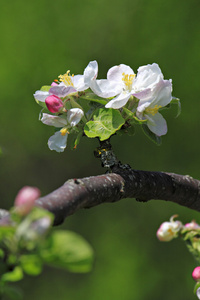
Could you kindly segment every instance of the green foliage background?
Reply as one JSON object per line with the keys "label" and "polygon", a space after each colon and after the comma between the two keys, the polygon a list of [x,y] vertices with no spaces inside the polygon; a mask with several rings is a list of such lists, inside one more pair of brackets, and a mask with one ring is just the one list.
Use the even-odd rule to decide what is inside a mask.
{"label": "green foliage background", "polygon": [[[128,163],[136,169],[159,170],[191,175],[196,178],[200,178],[199,163],[199,109],[200,29],[200,21],[199,16],[200,4],[199,0],[159,0],[122,0],[103,0],[99,1],[83,0],[48,1],[44,0],[27,1],[23,0],[15,1],[8,0],[1,3],[0,18],[1,31],[0,36],[0,78],[1,88],[0,145],[3,153],[0,158],[0,196],[2,208],[10,208],[17,192],[23,185],[32,185],[40,188],[43,195],[50,192],[64,183],[67,179],[99,174],[103,173],[99,161],[93,157],[93,150],[98,145],[96,139],[83,139],[77,150],[73,152],[69,149],[61,154],[48,150],[47,141],[53,129],[38,122],[39,107],[34,100],[32,94],[43,85],[51,83],[59,74],[64,74],[69,68],[74,74],[82,73],[89,61],[96,59],[99,64],[99,78],[105,77],[108,69],[113,65],[122,63],[130,65],[136,71],[140,65],[156,62],[160,65],[166,79],[173,78],[174,95],[182,100],[182,114],[176,119],[176,107],[169,111],[164,111],[168,124],[169,132],[163,139],[162,147],[158,147],[148,140],[138,127],[134,137],[112,137],[112,143],[117,155],[122,162]],[[94,270],[88,274],[72,274],[48,268],[39,277],[28,278],[19,284],[25,291],[25,299],[57,299],[90,300],[171,299],[197,299],[192,294],[194,283],[191,277],[191,273],[196,264],[183,243],[177,240],[165,244],[157,241],[155,234],[160,224],[176,212],[184,223],[193,219],[200,223],[200,214],[172,203],[153,201],[145,204],[128,199],[115,204],[109,204],[82,211],[71,217],[61,226],[75,231],[83,236],[93,245],[96,255]]]}

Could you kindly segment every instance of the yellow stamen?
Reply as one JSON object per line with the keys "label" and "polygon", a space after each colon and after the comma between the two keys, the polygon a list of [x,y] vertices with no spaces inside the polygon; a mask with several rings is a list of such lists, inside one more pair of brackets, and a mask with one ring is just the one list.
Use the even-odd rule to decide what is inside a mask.
{"label": "yellow stamen", "polygon": [[64,136],[68,133],[69,134],[68,130],[66,129],[68,128],[62,128],[60,131],[62,136]]}
{"label": "yellow stamen", "polygon": [[162,106],[155,105],[155,107],[153,108],[146,108],[146,112],[153,115],[154,116]]}
{"label": "yellow stamen", "polygon": [[131,90],[132,88],[133,81],[136,75],[134,74],[127,75],[129,74],[122,73],[122,82],[123,80],[125,84],[128,89]]}
{"label": "yellow stamen", "polygon": [[72,77],[74,77],[74,74],[72,74],[72,76],[70,74],[70,70],[69,70],[63,75],[59,75],[58,77],[62,83],[63,81],[65,85],[69,86],[73,86],[73,83],[71,77]]}

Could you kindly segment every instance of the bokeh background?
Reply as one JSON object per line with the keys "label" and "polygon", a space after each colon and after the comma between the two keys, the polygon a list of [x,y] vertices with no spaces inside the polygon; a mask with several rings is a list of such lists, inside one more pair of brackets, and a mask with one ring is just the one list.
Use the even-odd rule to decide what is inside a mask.
{"label": "bokeh background", "polygon": [[[200,0],[139,0],[65,0],[55,1],[51,0],[17,1],[8,0],[1,3],[0,16],[0,78],[1,88],[0,145],[3,153],[0,158],[0,199],[2,208],[10,208],[17,192],[24,185],[38,186],[44,195],[54,190],[70,178],[102,174],[102,169],[98,160],[93,157],[93,149],[98,145],[96,140],[83,139],[76,151],[67,150],[61,154],[48,150],[47,141],[53,132],[52,128],[42,124],[38,119],[40,109],[33,99],[33,93],[43,85],[51,83],[59,74],[64,74],[69,68],[73,74],[82,73],[89,61],[96,59],[99,64],[99,78],[104,78],[108,69],[114,65],[122,63],[130,65],[136,71],[139,66],[155,62],[159,64],[166,79],[173,78],[173,95],[180,98],[182,103],[182,114],[176,119],[176,106],[165,112],[169,130],[160,148],[148,140],[138,127],[134,137],[112,137],[112,143],[117,155],[122,162],[128,163],[136,169],[165,171],[191,175],[196,178],[200,178],[199,135],[199,105],[200,33]],[[108,204],[87,210],[80,211],[66,220],[60,228],[67,228],[83,235],[93,246],[95,253],[95,264],[92,272],[88,274],[72,274],[46,267],[41,276],[33,278],[27,277],[18,285],[25,290],[25,299],[113,300],[174,299],[186,300],[197,298],[192,294],[194,285],[191,273],[196,264],[181,241],[175,240],[170,243],[160,243],[156,238],[156,231],[161,223],[176,213],[184,223],[193,219],[200,222],[199,213],[175,204],[158,201],[152,201],[146,204],[138,203],[132,199],[127,199],[114,204]]]}

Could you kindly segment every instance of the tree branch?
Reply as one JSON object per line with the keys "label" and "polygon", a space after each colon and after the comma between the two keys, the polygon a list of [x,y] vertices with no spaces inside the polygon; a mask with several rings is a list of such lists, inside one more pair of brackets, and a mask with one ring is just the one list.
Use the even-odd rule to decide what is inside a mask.
{"label": "tree branch", "polygon": [[152,199],[156,199],[170,201],[195,210],[200,212],[200,181],[196,180],[186,174],[185,176],[171,173],[144,171],[133,170],[127,165],[118,164],[112,167],[112,173],[98,176],[88,177],[80,179],[70,179],[62,186],[48,195],[40,198],[36,201],[36,205],[51,211],[55,216],[55,225],[61,224],[66,217],[73,214],[78,210],[82,208],[89,208],[107,202],[115,202],[125,198],[135,198],[139,201],[146,202]]}

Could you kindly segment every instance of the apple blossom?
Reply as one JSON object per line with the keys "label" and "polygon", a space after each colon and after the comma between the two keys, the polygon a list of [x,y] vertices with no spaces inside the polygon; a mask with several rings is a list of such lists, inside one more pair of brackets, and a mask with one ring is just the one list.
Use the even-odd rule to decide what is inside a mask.
{"label": "apple blossom", "polygon": [[87,66],[84,71],[84,75],[70,75],[70,71],[69,70],[63,75],[59,75],[59,80],[61,81],[57,83],[53,82],[51,85],[50,89],[47,91],[39,90],[35,92],[34,97],[36,101],[45,102],[45,101],[47,97],[52,95],[56,97],[63,98],[73,93],[86,90],[90,87],[92,81],[95,81],[97,76],[98,70],[98,65],[96,61],[91,61]]}
{"label": "apple blossom", "polygon": [[138,118],[143,120],[147,119],[147,125],[152,132],[159,136],[163,135],[167,133],[167,124],[165,120],[162,115],[158,112],[160,108],[161,108],[167,105],[171,102],[172,98],[171,91],[172,93],[172,84],[170,80],[160,80],[154,87],[149,94],[145,96],[143,95],[141,100],[139,101],[136,114]]}
{"label": "apple blossom", "polygon": [[174,219],[176,216],[177,215],[170,217],[170,222],[163,222],[159,228],[156,235],[157,235],[157,238],[161,241],[170,241],[178,236],[178,234],[183,225],[182,224],[180,221],[174,221]]}
{"label": "apple blossom", "polygon": [[108,70],[107,76],[107,80],[96,80],[95,85],[91,86],[94,93],[101,97],[105,98],[117,96],[114,98],[106,104],[106,108],[111,108],[118,109],[122,107],[127,103],[131,96],[134,96],[139,99],[144,99],[150,95],[152,91],[156,84],[158,84],[160,80],[163,80],[163,75],[159,67],[156,63],[155,63],[140,67],[138,70],[137,77],[135,73],[129,66],[122,64],[113,67]]}
{"label": "apple blossom", "polygon": [[96,61],[91,61],[87,66],[84,71],[83,75],[73,75],[75,74],[70,75],[70,70],[69,70],[63,75],[59,75],[59,78],[60,82],[57,86],[53,86],[49,91],[50,93],[55,95],[59,97],[64,97],[69,94],[71,93],[78,92],[86,90],[90,87],[92,81],[96,79],[98,71],[98,65]]}
{"label": "apple blossom", "polygon": [[84,114],[82,110],[78,108],[73,108],[67,111],[67,115],[59,116],[52,115],[45,113],[44,112],[41,121],[45,124],[51,126],[57,127],[58,128],[62,128],[58,131],[56,131],[54,135],[49,138],[48,143],[50,150],[54,150],[58,152],[63,152],[66,147],[67,143],[67,140],[69,132],[68,130],[73,127],[77,125],[80,121]]}

